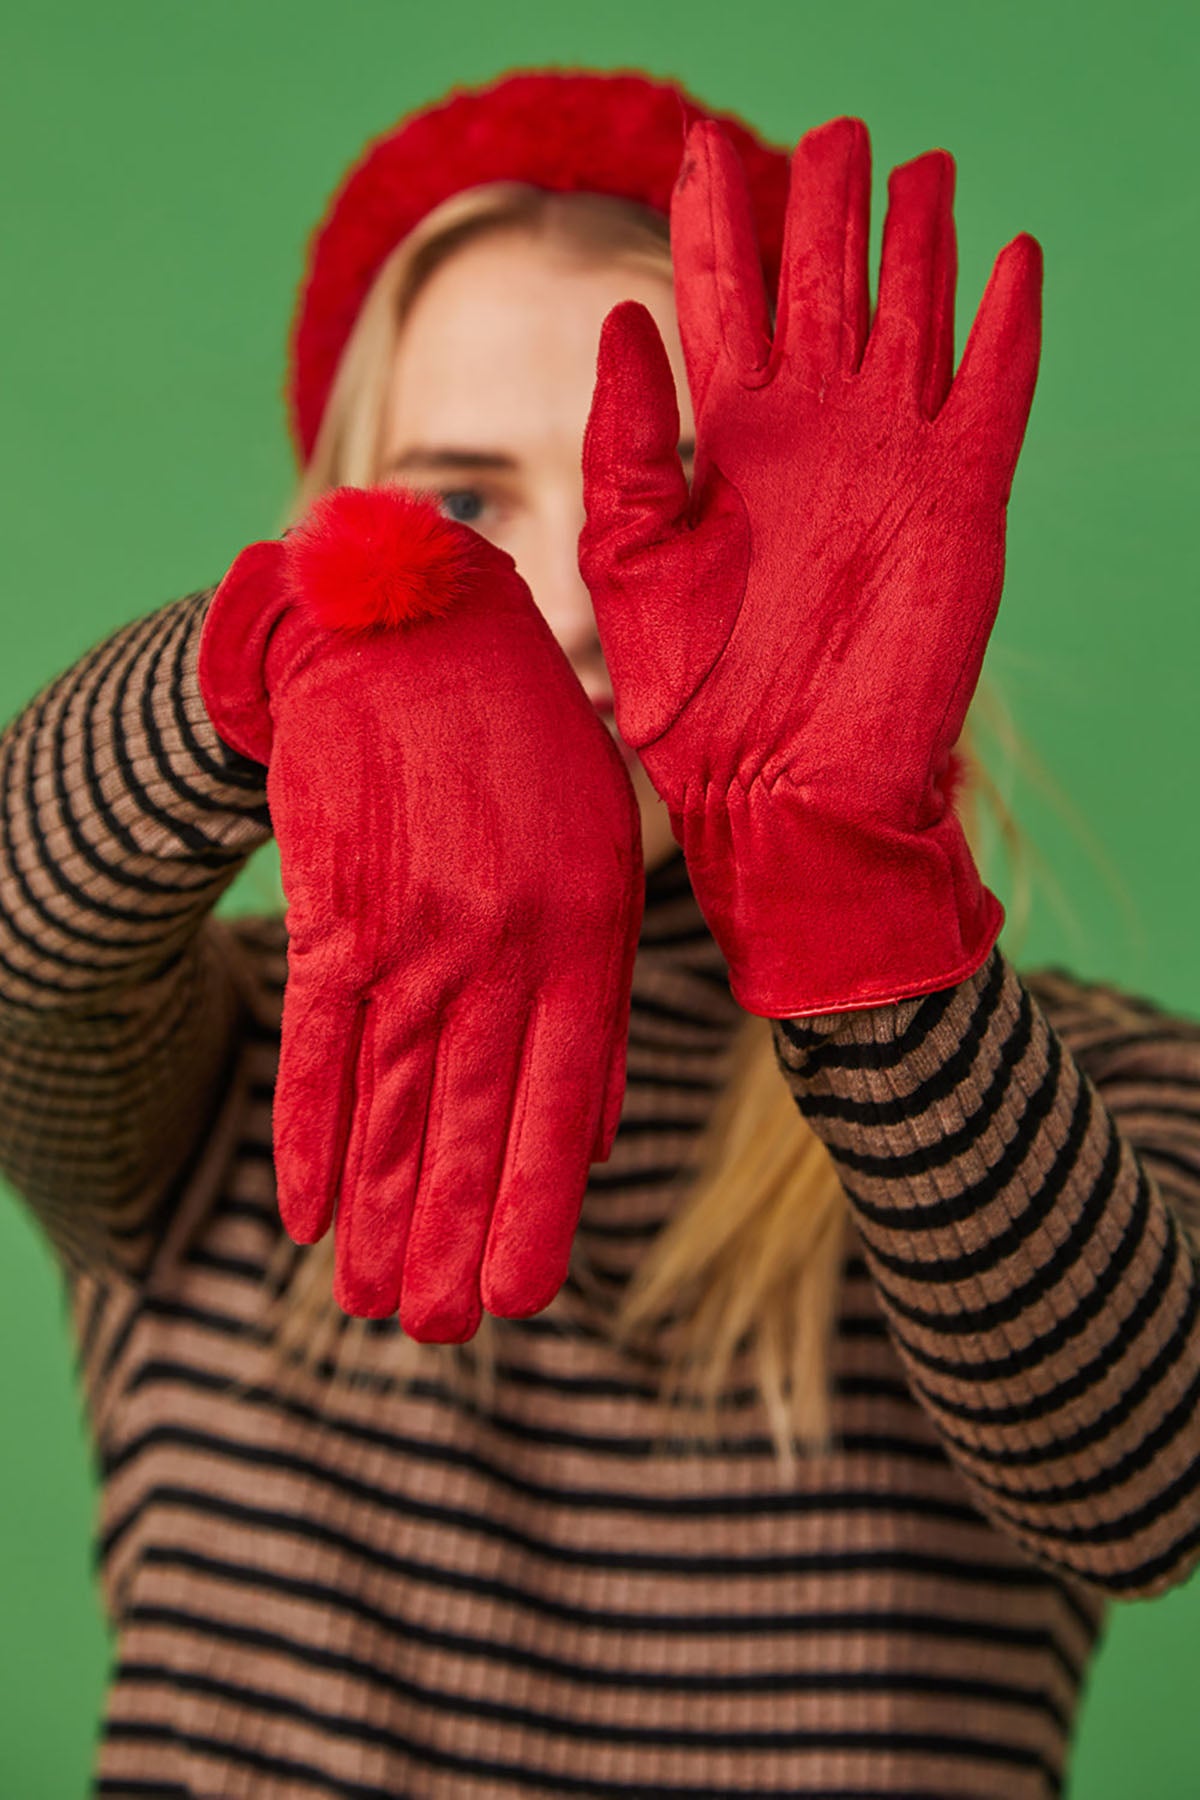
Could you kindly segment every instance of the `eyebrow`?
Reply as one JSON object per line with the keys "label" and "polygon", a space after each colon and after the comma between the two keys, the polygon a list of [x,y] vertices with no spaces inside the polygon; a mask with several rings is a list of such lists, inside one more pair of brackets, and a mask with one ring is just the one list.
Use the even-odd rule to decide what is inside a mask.
{"label": "eyebrow", "polygon": [[[511,472],[518,468],[517,459],[505,453],[438,446],[415,446],[397,455],[386,464],[385,472],[405,472],[414,468],[474,471],[481,470]],[[677,452],[683,461],[695,456],[694,440],[680,440]]]}
{"label": "eyebrow", "polygon": [[393,458],[386,466],[387,471],[401,472],[415,467],[475,470],[480,469],[512,471],[518,467],[516,458],[504,453],[467,450],[445,447],[430,447],[416,446]]}

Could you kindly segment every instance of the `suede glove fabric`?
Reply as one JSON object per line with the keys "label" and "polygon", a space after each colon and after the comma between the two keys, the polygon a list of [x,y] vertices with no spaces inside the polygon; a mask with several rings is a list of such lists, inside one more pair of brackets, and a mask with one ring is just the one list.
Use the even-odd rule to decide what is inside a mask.
{"label": "suede glove fabric", "polygon": [[441,514],[431,500],[387,487],[333,490],[282,540],[249,545],[212,598],[200,646],[200,690],[217,733],[239,752],[267,763],[267,793],[287,899],[288,969],[273,1125],[280,1216],[293,1241],[312,1244],[336,1223],[335,1299],[346,1312],[371,1318],[395,1314],[413,1338],[461,1342],[477,1330],[482,1310],[518,1317],[543,1309],[563,1284],[590,1163],[608,1157],[622,1104],[632,971],[644,896],[639,813],[625,765],[509,556]]}
{"label": "suede glove fabric", "polygon": [[866,1008],[954,985],[982,965],[1003,922],[1001,903],[983,886],[954,808],[958,740],[1000,599],[1007,500],[1035,386],[1040,337],[1041,252],[1032,237],[1018,236],[997,258],[956,376],[952,337],[956,261],[951,157],[934,150],[892,173],[876,312],[870,320],[867,265],[870,149],[862,122],[840,118],[804,136],[792,157],[777,315],[770,317],[743,170],[719,126],[693,126],[670,212],[676,303],[698,429],[692,492],[677,455],[678,415],[669,363],[649,312],[630,301],[605,320],[584,453],[586,520],[579,551],[615,693],[616,722],[666,803],[701,907],[728,960],[733,994],[746,1010],[775,1018]]}

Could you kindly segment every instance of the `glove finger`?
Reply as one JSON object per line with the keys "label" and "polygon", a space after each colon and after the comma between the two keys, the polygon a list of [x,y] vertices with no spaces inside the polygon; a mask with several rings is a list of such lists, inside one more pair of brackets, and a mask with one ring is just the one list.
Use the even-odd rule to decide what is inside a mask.
{"label": "glove finger", "polygon": [[601,333],[596,388],[583,449],[586,517],[579,544],[579,567],[591,595],[604,658],[614,684],[618,727],[626,743],[636,747],[663,733],[725,645],[738,599],[726,597],[730,582],[710,578],[709,568],[736,568],[747,556],[744,521],[718,493],[715,475],[706,498],[707,514],[693,527],[689,522],[690,495],[677,450],[679,423],[672,370],[652,316],[641,304],[626,301],[609,313]]}
{"label": "glove finger", "polygon": [[331,1222],[355,1101],[355,1077],[364,1007],[362,996],[343,991],[317,973],[309,981],[306,963],[292,959],[284,997],[280,1054],[273,1109],[273,1132],[278,1211],[289,1236],[298,1244],[311,1244],[323,1237]]}
{"label": "glove finger", "polygon": [[719,124],[705,119],[692,125],[671,204],[671,239],[676,306],[694,406],[698,416],[718,362],[725,357],[736,379],[752,386],[767,366],[771,344],[770,315],[747,180],[740,159]]}
{"label": "glove finger", "polygon": [[357,1093],[337,1206],[334,1298],[344,1311],[358,1317],[386,1317],[398,1313],[411,1216],[422,1162],[427,1117],[437,1058],[436,1032],[430,1031],[398,1048],[393,1045],[387,1014],[394,1011],[394,998],[375,992],[366,1007],[356,1071]]}
{"label": "glove finger", "polygon": [[[582,461],[586,523],[580,542],[580,565],[586,581],[603,595],[612,566],[686,527],[690,491],[678,451],[680,423],[673,371],[653,317],[639,302],[621,302],[605,319],[598,348],[596,381],[584,439]],[[619,617],[606,620],[614,638],[622,624]]]}
{"label": "glove finger", "polygon": [[605,1078],[604,1101],[590,1158],[591,1163],[606,1162],[611,1154],[622,1113],[627,1081],[627,1041],[613,1041]]}
{"label": "glove finger", "polygon": [[894,170],[889,179],[889,204],[884,230],[878,305],[867,358],[882,367],[889,384],[912,396],[925,417],[932,417],[944,400],[953,370],[953,314],[957,256],[953,211],[955,165],[948,153],[936,149]]}
{"label": "glove finger", "polygon": [[[452,1023],[444,1023],[425,1136],[425,1145],[405,1255],[400,1303],[400,1324],[409,1337],[426,1342],[462,1342],[476,1333],[482,1313],[480,1272],[509,1137],[524,1032],[512,1028],[521,1017],[521,1000],[511,994],[485,995],[474,989]],[[507,1041],[496,1044],[498,1021]]]}
{"label": "glove finger", "polygon": [[804,385],[816,388],[832,372],[857,370],[866,340],[868,321],[868,250],[871,165],[869,136],[860,119],[838,118],[806,134],[799,142],[791,163],[775,341],[777,357],[785,357]]}
{"label": "glove finger", "polygon": [[496,1316],[527,1316],[547,1306],[565,1282],[603,1099],[609,1046],[593,1006],[582,1005],[578,987],[545,988],[539,996],[523,1051],[507,1157],[485,1249],[481,1275],[482,1304]]}
{"label": "glove finger", "polygon": [[962,429],[982,419],[991,419],[996,447],[1011,480],[1029,416],[1036,381],[1040,353],[1043,261],[1040,245],[1030,234],[1021,234],[999,252],[975,318],[958,373],[941,416],[950,430]]}

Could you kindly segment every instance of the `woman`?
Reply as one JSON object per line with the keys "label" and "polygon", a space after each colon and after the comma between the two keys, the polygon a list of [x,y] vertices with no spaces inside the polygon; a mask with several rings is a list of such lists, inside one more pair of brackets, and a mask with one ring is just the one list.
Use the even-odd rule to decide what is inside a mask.
{"label": "woman", "polygon": [[[1200,1197],[1200,1026],[1060,973],[1021,980],[994,942],[1001,921],[954,815],[955,748],[999,593],[1003,513],[1036,365],[1036,249],[1023,239],[1003,253],[954,384],[948,161],[925,157],[893,178],[877,315],[867,331],[864,133],[846,120],[806,136],[789,166],[734,121],[694,125],[695,103],[641,77],[535,74],[450,99],[371,147],[313,238],[289,384],[304,477],[292,532],[242,552],[221,584],[120,631],[45,692],[3,737],[3,1163],[63,1253],[105,1482],[100,1567],[120,1643],[96,1780],[106,1794],[1049,1794],[1060,1788],[1075,1700],[1108,1600],[1162,1592],[1197,1558],[1197,1275],[1186,1235]],[[272,826],[279,838],[289,918],[213,921],[216,897]]]}

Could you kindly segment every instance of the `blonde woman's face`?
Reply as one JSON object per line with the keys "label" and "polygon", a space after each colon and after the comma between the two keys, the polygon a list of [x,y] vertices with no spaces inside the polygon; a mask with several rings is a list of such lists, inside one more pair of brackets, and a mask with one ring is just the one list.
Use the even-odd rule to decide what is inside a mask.
{"label": "blonde woman's face", "polygon": [[[584,521],[581,454],[603,318],[621,299],[637,299],[656,319],[675,374],[681,421],[681,446],[688,471],[694,427],[670,282],[654,273],[618,263],[593,267],[521,234],[486,235],[460,248],[435,270],[421,289],[402,330],[391,370],[382,431],[379,477],[438,492],[446,514],[469,524],[512,555],[539,607],[608,728],[614,732],[612,696],[589,595],[578,571],[578,538]],[[673,841],[666,813],[635,756],[625,753],[641,809],[645,859],[649,868],[669,854]]]}

